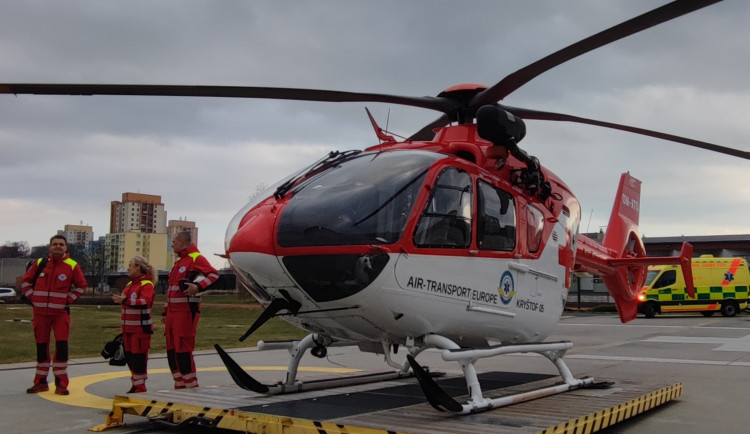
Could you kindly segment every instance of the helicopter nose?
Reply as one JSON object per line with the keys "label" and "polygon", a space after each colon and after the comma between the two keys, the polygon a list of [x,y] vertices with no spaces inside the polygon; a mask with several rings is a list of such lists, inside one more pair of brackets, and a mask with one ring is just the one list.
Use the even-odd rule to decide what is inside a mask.
{"label": "helicopter nose", "polygon": [[253,253],[274,254],[273,226],[277,216],[275,206],[265,207],[256,208],[246,214],[237,228],[235,232],[228,240],[228,244],[226,247],[227,254],[231,257],[233,253]]}
{"label": "helicopter nose", "polygon": [[230,228],[233,233],[227,232],[227,255],[231,266],[246,289],[261,303],[270,302],[273,298],[272,294],[275,289],[294,287],[294,283],[290,281],[284,272],[274,254],[274,240],[273,231],[278,211],[276,206],[260,206],[238,217],[236,226]]}

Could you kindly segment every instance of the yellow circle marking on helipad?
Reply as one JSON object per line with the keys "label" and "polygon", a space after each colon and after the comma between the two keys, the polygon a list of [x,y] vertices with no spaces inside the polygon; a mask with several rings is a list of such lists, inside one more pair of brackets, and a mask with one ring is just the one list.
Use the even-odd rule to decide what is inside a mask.
{"label": "yellow circle marking on helipad", "polygon": [[[86,387],[92,384],[117,378],[130,377],[130,371],[120,371],[114,372],[88,375],[70,378],[70,382],[68,388],[70,395],[64,396],[54,394],[54,386],[52,383],[49,391],[38,393],[39,396],[50,401],[73,406],[108,410],[112,409],[113,397],[109,398],[95,395],[86,392]],[[357,369],[337,368],[315,367],[300,367],[297,371],[310,372],[341,373],[343,374],[361,371]],[[254,371],[286,371],[288,367],[282,366],[250,366],[242,368],[245,370]],[[227,369],[223,367],[213,367],[211,368],[199,368],[197,372],[208,372],[223,371]],[[157,369],[149,370],[148,374],[170,374],[170,369]]]}

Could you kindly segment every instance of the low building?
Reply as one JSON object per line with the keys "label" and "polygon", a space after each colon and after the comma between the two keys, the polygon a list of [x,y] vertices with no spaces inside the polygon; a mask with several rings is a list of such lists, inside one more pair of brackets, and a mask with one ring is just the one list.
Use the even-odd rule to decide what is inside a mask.
{"label": "low building", "polygon": [[32,258],[0,258],[0,286],[20,289],[20,280],[26,270],[26,266],[31,259]]}
{"label": "low building", "polygon": [[716,257],[742,257],[750,262],[750,234],[741,234],[739,235],[720,235],[698,236],[660,237],[644,237],[643,239],[647,254],[650,256],[677,256],[684,241],[693,245],[693,256],[696,257],[707,254],[710,254]]}

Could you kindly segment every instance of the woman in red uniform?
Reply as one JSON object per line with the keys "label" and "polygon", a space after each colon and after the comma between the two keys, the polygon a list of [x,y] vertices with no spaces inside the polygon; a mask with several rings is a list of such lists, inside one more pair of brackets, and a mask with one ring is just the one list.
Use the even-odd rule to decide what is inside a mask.
{"label": "woman in red uniform", "polygon": [[135,256],[128,265],[128,273],[131,280],[125,287],[121,295],[112,295],[113,301],[122,305],[121,322],[121,328],[126,361],[131,373],[132,388],[127,393],[137,393],[146,392],[147,367],[148,353],[153,332],[153,326],[151,310],[154,298],[154,284],[158,279],[157,272],[143,256]]}

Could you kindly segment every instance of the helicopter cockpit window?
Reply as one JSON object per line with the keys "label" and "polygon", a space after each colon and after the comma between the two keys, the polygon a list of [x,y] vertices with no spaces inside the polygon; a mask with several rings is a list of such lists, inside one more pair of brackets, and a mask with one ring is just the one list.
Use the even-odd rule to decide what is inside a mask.
{"label": "helicopter cockpit window", "polygon": [[279,222],[278,244],[285,247],[348,245],[363,244],[392,244],[400,239],[426,174],[431,164],[445,156],[421,151],[391,151],[375,153],[362,153],[344,160],[305,181],[293,190],[291,198],[283,211]]}
{"label": "helicopter cockpit window", "polygon": [[530,205],[527,208],[527,239],[529,252],[534,253],[538,251],[540,247],[542,239],[544,227],[544,215],[542,211]]}
{"label": "helicopter cockpit window", "polygon": [[487,250],[511,251],[515,248],[516,236],[516,223],[514,199],[509,193],[495,188],[486,182],[478,181],[478,208],[477,244],[480,249]]}
{"label": "helicopter cockpit window", "polygon": [[472,191],[471,178],[465,171],[451,167],[444,170],[437,179],[430,198],[419,221],[414,237],[414,244],[421,247],[439,247],[464,248],[469,246],[471,239]]}

